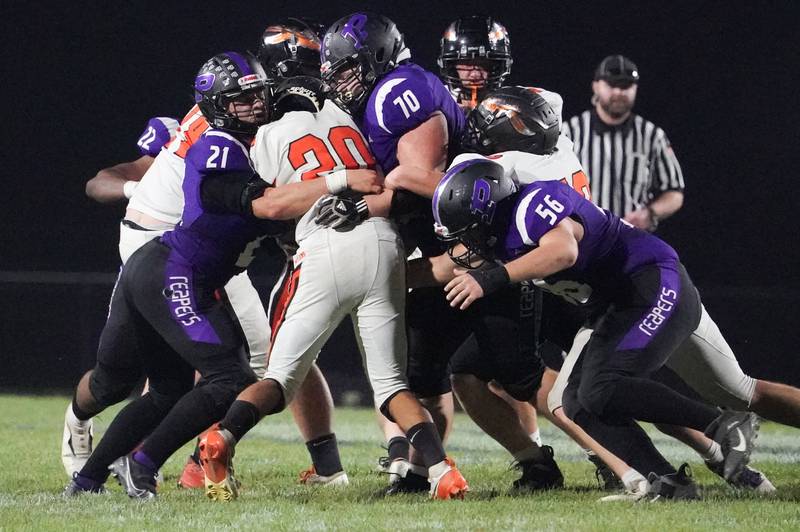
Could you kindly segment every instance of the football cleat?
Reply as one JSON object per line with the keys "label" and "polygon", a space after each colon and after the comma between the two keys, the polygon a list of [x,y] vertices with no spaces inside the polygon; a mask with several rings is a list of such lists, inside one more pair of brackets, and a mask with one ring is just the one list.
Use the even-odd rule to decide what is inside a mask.
{"label": "football cleat", "polygon": [[596,468],[595,472],[595,476],[601,489],[608,491],[615,491],[624,490],[624,485],[621,480],[596,454],[592,453],[587,455],[588,460],[594,464]]}
{"label": "football cleat", "polygon": [[512,464],[512,468],[518,469],[522,471],[522,476],[513,482],[512,487],[516,490],[545,490],[562,488],[564,481],[563,475],[553,457],[554,453],[552,447],[548,446],[541,446],[545,460],[540,461],[532,460],[528,460]]}
{"label": "football cleat", "polygon": [[82,422],[75,420],[74,416],[71,411],[72,403],[67,406],[62,441],[62,462],[69,478],[72,479],[74,474],[78,472],[82,469],[92,452],[93,446],[93,423],[92,419]]}
{"label": "football cleat", "polygon": [[62,497],[67,498],[77,497],[86,494],[103,494],[108,493],[103,484],[99,484],[88,488],[81,485],[77,471],[72,475],[72,479],[62,492]]}
{"label": "football cleat", "polygon": [[444,500],[455,499],[463,499],[465,494],[469,491],[469,487],[465,479],[456,467],[454,461],[449,458],[444,458],[448,467],[445,471],[435,478],[430,478],[430,495],[432,499]]}
{"label": "football cleat", "polygon": [[[775,493],[777,490],[767,477],[763,473],[748,466],[745,466],[738,478],[732,481],[728,482],[733,488],[752,491],[761,494],[768,494]],[[714,473],[723,478],[723,468],[724,462],[712,463],[706,461],[705,464]]]}
{"label": "football cleat", "polygon": [[688,464],[684,463],[679,468],[677,472],[665,475],[658,475],[652,472],[648,477],[649,488],[647,494],[650,498],[650,502],[654,502],[666,500],[698,500],[702,498],[698,487],[692,477],[691,469]]}
{"label": "football cleat", "polygon": [[133,458],[133,453],[119,458],[113,462],[109,469],[120,485],[128,495],[132,498],[147,500],[156,498],[156,488],[157,484],[156,477],[157,472],[153,471],[147,467],[137,462]]}
{"label": "football cleat", "polygon": [[194,455],[190,455],[185,465],[177,484],[178,488],[191,489],[198,489],[203,488],[205,484],[204,482],[205,476],[202,468]]}
{"label": "football cleat", "polygon": [[382,463],[379,459],[379,463],[382,467],[382,472],[388,475],[389,481],[389,487],[384,494],[388,495],[392,495],[404,493],[418,493],[430,491],[430,484],[427,469],[423,466],[412,464],[404,458],[400,458],[390,461],[386,458]]}
{"label": "football cleat", "polygon": [[723,469],[723,478],[729,482],[735,482],[748,464],[754,445],[754,441],[758,436],[759,419],[756,414],[745,412],[725,411],[706,428],[705,434],[720,444],[724,458]]}
{"label": "football cleat", "polygon": [[233,436],[225,429],[209,430],[199,443],[199,452],[200,464],[204,473],[205,494],[208,498],[215,501],[230,501],[237,498],[239,485],[234,476],[232,462],[235,444]]}
{"label": "football cleat", "polygon": [[649,485],[647,480],[641,479],[633,489],[627,490],[600,498],[598,502],[638,502],[645,499],[648,495],[648,489]]}
{"label": "football cleat", "polygon": [[313,465],[307,469],[300,472],[298,483],[313,486],[346,486],[350,483],[346,472],[342,470],[331,475],[327,476],[320,475],[316,473],[315,465],[314,467]]}

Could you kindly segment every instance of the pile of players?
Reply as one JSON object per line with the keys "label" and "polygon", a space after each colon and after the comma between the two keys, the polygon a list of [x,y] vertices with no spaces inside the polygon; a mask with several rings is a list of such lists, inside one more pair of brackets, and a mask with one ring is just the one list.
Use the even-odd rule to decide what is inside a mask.
{"label": "pile of players", "polygon": [[[512,489],[525,491],[561,488],[564,482],[551,448],[540,443],[534,412],[547,417],[586,450],[605,486],[620,491],[605,500],[689,499],[701,496],[686,465],[676,469],[661,455],[636,421],[649,422],[697,450],[709,468],[737,489],[775,491],[766,476],[747,466],[761,417],[800,427],[800,390],[747,377],[705,309],[675,251],[657,237],[634,228],[589,202],[586,177],[567,138],[560,135],[561,99],[557,94],[533,87],[503,86],[513,62],[506,28],[490,17],[466,17],[453,22],[443,34],[439,63],[442,79],[413,63],[405,39],[390,19],[367,11],[343,17],[325,31],[295,18],[267,27],[256,55],[229,51],[214,56],[203,65],[194,81],[195,105],[183,120],[153,118],[138,143],[143,157],[102,171],[87,184],[87,193],[99,201],[130,200],[120,228],[121,269],[93,369],[82,378],[66,413],[62,457],[71,479],[65,495],[102,492],[110,472],[132,498],[156,498],[158,470],[186,442],[198,438],[178,485],[203,489],[212,500],[232,500],[239,494],[232,461],[236,444],[264,417],[290,407],[313,463],[300,482],[332,486],[348,484],[332,426],[332,397],[314,360],[339,322],[351,316],[389,453],[380,463],[390,480],[387,494],[423,491],[438,499],[462,498],[470,487],[443,447],[452,426],[455,394],[468,415],[511,454],[521,474]],[[265,311],[246,270],[264,238],[277,238],[288,260]],[[121,410],[93,450],[91,417],[128,397],[144,374],[149,387]],[[689,398],[651,376],[667,364],[703,399]]]}

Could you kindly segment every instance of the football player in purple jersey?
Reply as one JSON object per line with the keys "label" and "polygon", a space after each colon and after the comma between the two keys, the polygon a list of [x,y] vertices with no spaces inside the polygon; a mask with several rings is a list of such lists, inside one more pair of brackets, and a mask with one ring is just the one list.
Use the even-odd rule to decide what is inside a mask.
{"label": "football player in purple jersey", "polygon": [[[387,175],[386,187],[395,190],[390,212],[394,217],[425,213],[418,200],[430,197],[446,163],[458,149],[458,142],[464,123],[464,115],[448,90],[436,76],[411,62],[411,54],[394,23],[385,17],[371,13],[354,13],[334,23],[324,37],[321,50],[323,79],[331,86],[333,100],[359,119],[376,157]],[[411,293],[408,304],[413,309],[409,315],[409,378],[412,388],[433,414],[442,436],[446,437],[451,424],[453,408],[449,377],[446,371],[436,371],[441,377],[435,383],[415,361],[433,360],[445,369],[451,356],[470,337],[469,326],[459,325],[464,335],[450,337],[433,327],[430,313],[446,303],[439,290],[418,290]],[[560,485],[561,475],[551,457],[525,436],[525,450],[517,460],[531,467],[523,467],[523,477],[514,486],[540,488]],[[389,493],[427,489],[424,471],[403,459],[407,443],[385,431],[389,444],[388,473],[400,472],[401,481],[390,487]],[[483,346],[494,353],[491,359],[502,358],[502,352],[511,352],[533,362],[533,342],[519,342],[514,339],[534,329],[519,326],[519,321],[512,316],[502,316],[509,328],[493,335],[487,326]],[[423,254],[440,253],[442,248],[432,237],[428,218],[416,218],[422,224],[404,223],[408,251],[418,246]],[[529,474],[538,465],[556,473],[544,483],[528,482]],[[520,382],[514,392],[526,398],[533,382]],[[506,314],[512,307],[503,300],[500,312]],[[516,415],[511,411],[511,423],[517,423]],[[404,168],[403,173],[393,173],[394,168]]]}
{"label": "football player in purple jersey", "polygon": [[[534,182],[517,192],[505,176],[495,179],[503,168],[482,157],[454,165],[440,185],[433,202],[440,235],[460,241],[479,256],[507,265],[480,271],[448,268],[449,259],[439,263],[440,282],[450,281],[446,288],[454,305],[465,307],[511,278],[526,276],[544,280],[538,283],[566,298],[595,302],[596,332],[583,354],[570,385],[565,402],[571,415],[592,431],[607,421],[620,432],[618,438],[597,437],[607,447],[627,459],[634,448],[639,446],[640,458],[650,452],[650,463],[668,464],[630,424],[618,422],[623,418],[676,420],[674,409],[659,403],[653,390],[669,390],[668,397],[691,409],[683,424],[692,418],[698,431],[711,414],[710,410],[701,423],[702,404],[684,402],[684,398],[658,383],[640,379],[649,374],[649,367],[665,361],[709,402],[735,408],[750,409],[770,419],[797,427],[798,390],[781,384],[752,379],[741,371],[732,352],[701,305],[691,335],[665,333],[663,328],[678,329],[694,309],[679,298],[696,300],[696,294],[671,247],[599,209],[568,188],[554,181]],[[745,466],[754,424],[752,415],[729,413],[732,423],[715,423],[705,430],[719,442],[723,460],[714,470],[735,486],[764,491],[775,491],[763,475]],[[683,471],[676,472],[651,475],[652,492],[662,496],[682,491],[684,496],[697,495]],[[531,143],[518,128],[502,128],[503,117],[491,123],[506,135],[506,147],[513,140]],[[619,395],[636,394],[635,405],[622,406]],[[647,301],[647,283],[658,284],[662,290],[653,289],[655,303]],[[498,132],[484,141],[498,143]],[[613,381],[614,392],[602,388]]]}

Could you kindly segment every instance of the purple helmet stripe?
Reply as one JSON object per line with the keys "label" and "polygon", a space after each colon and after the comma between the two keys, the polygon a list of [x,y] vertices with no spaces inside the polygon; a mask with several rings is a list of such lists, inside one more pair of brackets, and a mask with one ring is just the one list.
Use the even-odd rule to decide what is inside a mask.
{"label": "purple helmet stripe", "polygon": [[231,58],[237,66],[242,76],[254,74],[253,70],[250,66],[248,62],[242,55],[237,52],[226,52],[225,56],[226,55]]}
{"label": "purple helmet stripe", "polygon": [[443,194],[449,180],[456,174],[465,168],[471,165],[484,160],[485,159],[470,159],[460,163],[450,168],[440,181],[435,190],[433,197],[432,207],[434,220],[437,224],[441,225],[441,220],[438,213],[438,207],[440,199]]}

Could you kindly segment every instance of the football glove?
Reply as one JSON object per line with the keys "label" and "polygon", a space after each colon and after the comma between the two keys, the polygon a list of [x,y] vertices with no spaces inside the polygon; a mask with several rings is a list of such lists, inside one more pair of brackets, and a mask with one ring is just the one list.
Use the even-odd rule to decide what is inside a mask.
{"label": "football glove", "polygon": [[325,227],[329,227],[337,231],[349,231],[369,217],[369,211],[366,202],[362,196],[338,195],[325,195],[317,204],[314,220],[317,224]]}

